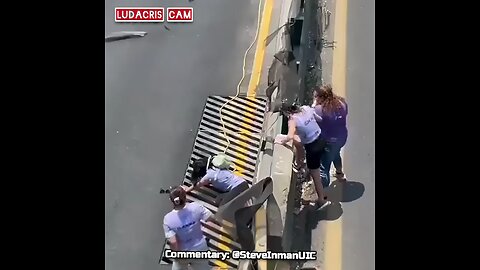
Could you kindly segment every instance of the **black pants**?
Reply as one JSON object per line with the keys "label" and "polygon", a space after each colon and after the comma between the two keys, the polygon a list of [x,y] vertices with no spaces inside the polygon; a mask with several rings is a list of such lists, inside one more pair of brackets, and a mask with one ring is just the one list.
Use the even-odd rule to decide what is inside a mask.
{"label": "black pants", "polygon": [[224,193],[219,195],[219,198],[217,198],[217,202],[219,206],[223,205],[227,203],[236,197],[244,191],[248,189],[249,187],[248,183],[245,180],[244,182],[234,188],[228,192]]}
{"label": "black pants", "polygon": [[319,169],[321,165],[321,161],[322,157],[325,152],[326,145],[327,145],[326,141],[318,137],[316,140],[308,144],[304,145],[306,156],[306,158],[307,168],[311,170],[318,169]]}

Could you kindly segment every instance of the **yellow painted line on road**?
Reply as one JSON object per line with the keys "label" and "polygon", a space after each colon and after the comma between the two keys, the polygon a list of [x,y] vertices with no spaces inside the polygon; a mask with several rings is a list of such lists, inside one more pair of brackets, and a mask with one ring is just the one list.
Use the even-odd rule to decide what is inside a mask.
{"label": "yellow painted line on road", "polygon": [[[242,141],[236,141],[242,147],[237,147],[236,151],[239,153],[237,155],[239,158],[235,159],[234,162],[242,166],[246,166],[246,163],[242,160],[240,158],[248,158],[240,153],[245,153],[249,152],[248,145],[245,141],[249,141],[248,135],[252,135],[253,133],[246,129],[251,129],[255,128],[253,119],[257,117],[251,113],[256,111],[255,107],[259,106],[249,100],[243,99],[243,101],[247,106],[237,101],[236,105],[247,111],[243,112],[242,111],[241,120],[239,123],[239,131],[238,135]],[[242,177],[246,176],[245,172],[248,171],[238,166],[234,173],[236,175]],[[247,118],[251,116],[253,118]],[[227,115],[225,119],[229,116]]]}
{"label": "yellow painted line on road", "polygon": [[[241,167],[236,167],[239,168],[234,171],[235,176],[236,175],[244,178],[246,170],[245,169]],[[250,134],[250,132],[244,128],[240,128],[241,136],[240,134],[241,139],[246,140],[247,138],[244,134]],[[217,260],[215,262],[219,267],[220,265],[220,269],[227,269],[230,267],[229,266],[221,261]],[[225,245],[220,243],[219,248],[223,250],[231,253],[232,249]],[[232,244],[232,242],[229,238],[224,236],[221,234],[219,234],[221,240],[229,244]],[[246,163],[242,160],[238,158],[233,161],[240,165],[245,166],[246,166]],[[245,147],[237,147],[239,148],[246,152],[248,151],[246,142],[240,145]],[[245,158],[247,157],[239,152],[242,152],[237,150],[238,152],[237,156]],[[253,120],[251,120],[247,118],[246,121],[251,125],[253,124]],[[223,229],[223,225],[221,228]],[[243,127],[243,122],[242,125]]]}
{"label": "yellow painted line on road", "polygon": [[[263,206],[256,212],[255,217],[255,251],[260,252],[265,252],[268,250],[267,243],[267,223],[266,210]],[[268,266],[266,260],[258,260],[257,263],[257,269],[260,270],[267,270]]]}
{"label": "yellow painted line on road", "polygon": [[[251,75],[248,87],[247,96],[249,98],[255,97],[260,81],[265,57],[266,45],[266,40],[269,34],[271,20],[273,8],[274,0],[265,0],[259,33],[257,41],[256,48],[252,70],[252,75]],[[255,215],[255,229],[256,251],[266,251],[268,248],[266,244],[267,231],[266,224],[267,224],[266,217],[266,209],[260,208]],[[267,260],[257,260],[257,268],[260,270],[267,270]],[[258,243],[263,241],[263,246]]]}
{"label": "yellow painted line on road", "polygon": [[270,24],[272,15],[274,0],[265,0],[259,33],[257,41],[252,72],[248,88],[247,95],[249,97],[255,96],[260,80],[263,66],[265,55],[266,44],[266,40],[268,36],[270,28]]}
{"label": "yellow painted line on road", "polygon": [[225,263],[222,261],[217,260],[216,259],[215,264],[219,265],[214,269],[228,269],[232,267],[230,267]]}
{"label": "yellow painted line on road", "polygon": [[[244,128],[240,128],[239,131],[240,131],[240,135],[239,137],[243,140],[248,140],[247,134],[248,135],[252,133]],[[241,167],[237,167],[235,171],[234,170],[234,174],[238,176],[243,177],[247,174],[244,173],[248,171],[247,170]],[[246,166],[246,164],[243,160],[239,159],[243,157],[243,158],[247,159],[246,155],[241,155],[239,150],[238,158],[233,162],[235,162],[240,165],[245,166]],[[253,124],[253,120],[243,117],[241,117],[251,125]],[[245,143],[241,143],[243,144],[239,144],[244,147],[242,148],[244,151],[248,151],[247,144]]]}
{"label": "yellow painted line on road", "polygon": [[[344,97],[346,96],[346,87],[347,43],[347,12],[348,0],[336,0],[334,28],[334,38],[336,46],[333,51],[332,82],[332,87],[337,94]],[[324,270],[342,270],[342,218],[341,216],[340,218],[334,221],[326,221],[325,232],[324,263]]]}
{"label": "yellow painted line on road", "polygon": [[[228,252],[230,252],[233,250],[229,247],[222,243],[217,241],[217,246],[220,250]],[[227,264],[222,261],[218,260],[214,260],[214,263],[224,269],[226,269],[230,268]],[[218,235],[219,239],[229,244],[232,244],[232,242],[229,238],[222,235],[222,233],[219,233]],[[221,232],[225,233],[225,231],[221,225],[220,230]],[[202,225],[205,227],[205,226],[203,223]]]}
{"label": "yellow painted line on road", "polygon": [[[253,67],[248,89],[247,96],[252,99],[256,95],[256,91],[259,84],[264,60],[266,44],[265,41],[268,35],[274,0],[265,0],[264,8],[257,43]],[[253,125],[253,120],[249,119],[256,117],[252,114],[255,110],[256,104],[245,99],[244,102],[253,108],[242,105],[242,107],[248,111],[242,118],[247,124],[240,123],[243,128],[239,128],[239,136],[243,141],[248,141],[247,135],[251,135],[252,133],[244,128],[251,128],[247,125]],[[244,168],[238,168],[234,173],[239,176],[244,176],[246,171]],[[221,239],[227,243],[231,243],[230,239],[221,236]],[[266,269],[266,261],[258,261],[263,266],[262,269]],[[233,162],[240,164],[244,164],[243,160],[237,159]],[[247,152],[247,144],[241,141],[240,145],[243,146]],[[227,246],[222,245],[226,250],[230,251]]]}
{"label": "yellow painted line on road", "polygon": [[[236,97],[235,101],[232,97],[212,96],[207,99],[202,118],[199,126],[212,131],[217,129],[221,130],[223,136],[216,135],[212,137],[197,134],[192,155],[199,156],[204,156],[228,146],[227,154],[231,157],[233,162],[237,165],[237,169],[236,174],[245,178],[246,180],[253,181],[252,177],[255,172],[254,164],[259,152],[258,145],[260,142],[261,130],[258,130],[258,123],[263,122],[263,115],[259,112],[263,112],[266,101],[261,98],[256,98]],[[224,220],[219,224],[203,224],[202,230],[206,237],[211,239],[209,246],[214,250],[219,250],[228,252],[232,252],[233,247],[239,247],[239,243],[233,237],[235,225]],[[203,194],[199,192],[194,196],[188,194],[189,200],[196,201],[201,204],[212,210],[218,209],[213,204],[210,197],[212,194]],[[231,99],[231,107],[225,118],[228,124],[222,125],[218,121],[216,113],[225,106],[218,104]],[[238,260],[230,260],[226,263],[219,260],[210,260],[216,267],[211,269],[232,269],[233,265],[238,265]],[[184,182],[192,184],[187,173],[184,178]],[[224,140],[230,140],[231,145]],[[209,114],[205,115],[208,109]],[[223,118],[224,115],[217,115]]]}
{"label": "yellow painted line on road", "polygon": [[[241,158],[247,160],[247,156],[241,152],[247,153],[251,150],[248,149],[248,144],[244,142],[250,140],[247,136],[253,133],[246,129],[245,128],[252,128],[254,123],[252,119],[244,117],[247,116],[253,116],[250,112],[245,112],[241,119],[247,123],[240,122],[240,124],[243,128],[239,128],[239,136],[242,141],[238,141],[239,147],[232,148],[236,153],[237,157],[234,162],[242,166],[246,167],[248,165]],[[241,167],[237,167],[234,174],[243,178],[246,174],[247,170]],[[228,265],[215,259],[215,263],[220,266],[221,269],[229,269]],[[233,250],[227,246],[223,244],[219,243],[219,248],[225,251],[230,252]],[[220,234],[220,239],[228,244],[232,244],[232,241],[228,238]],[[256,110],[247,106],[240,104],[239,105],[244,109],[251,112]],[[255,103],[249,101],[245,101],[245,103],[255,108]],[[221,228],[223,229],[223,225]]]}

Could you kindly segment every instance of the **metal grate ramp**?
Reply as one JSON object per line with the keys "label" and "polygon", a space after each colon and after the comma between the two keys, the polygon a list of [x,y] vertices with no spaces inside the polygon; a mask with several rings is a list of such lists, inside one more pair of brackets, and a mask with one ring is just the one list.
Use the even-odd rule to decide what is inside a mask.
{"label": "metal grate ramp", "polygon": [[[210,96],[206,102],[194,144],[192,153],[185,176],[183,184],[191,187],[191,166],[194,160],[207,157],[224,151],[228,143],[223,131],[220,116],[220,110],[223,106],[222,115],[225,131],[230,142],[226,155],[232,160],[236,168],[234,173],[242,177],[251,184],[254,180],[257,160],[260,151],[263,123],[266,110],[266,100],[262,98],[238,97],[232,101],[232,97]],[[241,247],[220,224],[203,224],[203,231],[208,240],[209,250],[230,251]],[[197,202],[203,205],[214,213],[218,210],[215,200],[219,192],[210,187],[203,187],[187,194],[187,200]],[[211,265],[223,269],[238,267],[238,260],[230,259],[226,261],[210,260]],[[161,264],[171,264],[170,260],[165,258],[162,253]],[[164,248],[170,248],[166,244]]]}

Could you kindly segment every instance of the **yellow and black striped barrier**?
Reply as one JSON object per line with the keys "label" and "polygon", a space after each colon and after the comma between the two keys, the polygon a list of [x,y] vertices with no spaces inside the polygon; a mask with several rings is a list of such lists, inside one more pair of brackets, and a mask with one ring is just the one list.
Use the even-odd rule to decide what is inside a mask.
{"label": "yellow and black striped barrier", "polygon": [[[257,162],[260,151],[263,126],[266,108],[266,102],[265,98],[237,97],[232,101],[232,97],[210,96],[207,100],[204,109],[183,183],[187,186],[191,186],[191,166],[194,160],[223,152],[228,145],[226,154],[235,165],[235,173],[245,179],[250,185],[254,181]],[[203,225],[203,231],[208,240],[208,244],[211,250],[222,251],[231,251],[240,247],[221,224],[210,224]],[[209,187],[202,187],[186,195],[188,200],[197,202],[203,205],[214,213],[218,212],[214,201],[219,192]],[[238,268],[239,260],[230,259],[226,261],[211,260],[210,265],[223,269]],[[162,253],[161,264],[171,264],[170,260],[165,258]],[[221,115],[219,110],[223,107]],[[222,114],[223,124],[220,118]],[[165,245],[164,250],[169,245]]]}

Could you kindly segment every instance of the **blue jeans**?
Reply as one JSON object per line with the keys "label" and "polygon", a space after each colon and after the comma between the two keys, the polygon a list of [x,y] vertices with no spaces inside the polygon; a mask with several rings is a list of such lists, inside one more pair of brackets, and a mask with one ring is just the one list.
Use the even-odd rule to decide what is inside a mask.
{"label": "blue jeans", "polygon": [[342,168],[342,161],[340,153],[341,148],[346,144],[346,139],[344,140],[340,140],[336,142],[330,142],[325,146],[325,150],[322,156],[321,161],[321,169],[322,183],[324,188],[330,186],[330,168],[333,161],[335,168]]}

